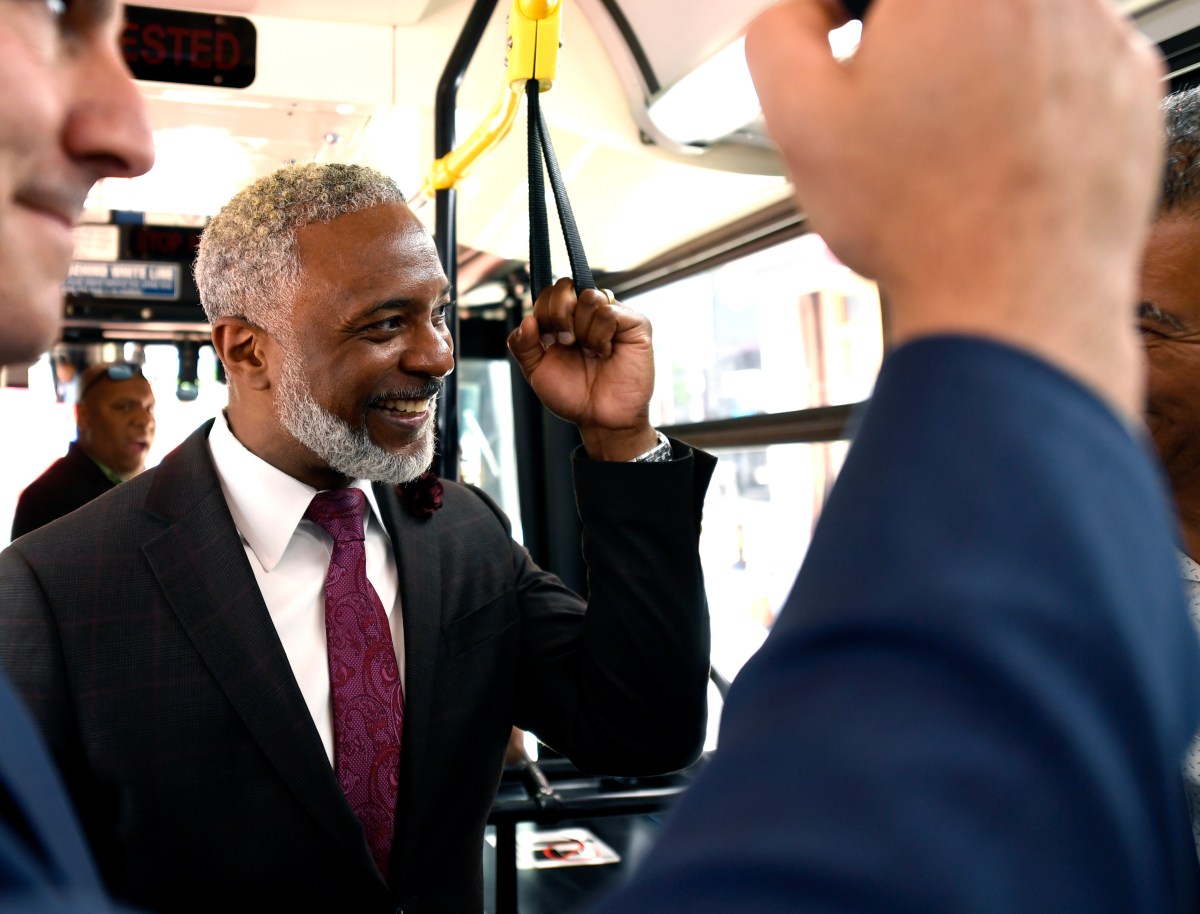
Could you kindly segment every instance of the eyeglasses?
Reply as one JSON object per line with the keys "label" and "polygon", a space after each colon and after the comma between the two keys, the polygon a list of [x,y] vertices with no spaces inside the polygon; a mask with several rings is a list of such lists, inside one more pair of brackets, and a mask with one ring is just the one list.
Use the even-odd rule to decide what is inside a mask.
{"label": "eyeglasses", "polygon": [[115,363],[108,366],[101,372],[92,377],[80,392],[77,400],[82,401],[87,392],[99,381],[104,378],[115,381],[123,381],[142,376],[141,366],[131,363]]}

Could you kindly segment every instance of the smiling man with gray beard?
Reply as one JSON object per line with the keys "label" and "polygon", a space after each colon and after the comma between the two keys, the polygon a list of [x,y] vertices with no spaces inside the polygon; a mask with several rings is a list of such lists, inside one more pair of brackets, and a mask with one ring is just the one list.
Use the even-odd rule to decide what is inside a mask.
{"label": "smiling man with gray beard", "polygon": [[[414,398],[428,401],[428,421],[424,424],[425,432],[410,452],[395,454],[376,444],[362,425],[357,429],[321,408],[310,392],[302,367],[294,356],[285,356],[281,369],[276,396],[276,406],[279,422],[296,440],[310,449],[329,465],[349,477],[398,484],[411,483],[430,466],[434,455],[435,441],[436,400],[442,390],[440,382],[416,393]],[[395,392],[389,397],[392,401],[405,399],[404,392]]]}
{"label": "smiling man with gray beard", "polygon": [[[576,293],[568,279],[544,290],[508,345],[545,407],[578,426],[583,444],[573,460],[591,594],[586,601],[534,564],[497,506],[474,488],[430,479],[436,399],[455,362],[446,317],[450,291],[433,243],[391,180],[359,165],[304,165],[287,167],[240,192],[206,228],[197,259],[196,280],[229,381],[229,407],[144,475],[0,553],[5,633],[0,656],[48,737],[112,892],[156,911],[277,910],[480,912],[483,833],[513,726],[532,731],[585,770],[630,776],[679,769],[698,756],[704,737],[709,631],[698,549],[701,505],[714,460],[658,434],[647,419],[654,364],[648,321],[595,290]],[[431,484],[420,504],[396,490],[415,479]]]}

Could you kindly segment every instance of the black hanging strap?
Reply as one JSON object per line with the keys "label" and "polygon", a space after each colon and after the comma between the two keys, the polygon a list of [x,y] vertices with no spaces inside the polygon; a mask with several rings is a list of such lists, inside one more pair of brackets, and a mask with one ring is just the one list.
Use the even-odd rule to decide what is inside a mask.
{"label": "black hanging strap", "polygon": [[527,93],[529,99],[527,144],[530,241],[530,272],[532,297],[535,301],[542,290],[552,282],[551,261],[541,144],[539,126],[540,107],[537,101],[540,90],[538,80],[528,80]]}
{"label": "black hanging strap", "polygon": [[537,79],[527,81],[528,119],[528,174],[530,229],[530,274],[534,300],[553,281],[543,167],[543,152],[545,157],[545,167],[549,174],[576,290],[595,289],[596,284],[585,254],[547,127],[540,108],[540,87]]}

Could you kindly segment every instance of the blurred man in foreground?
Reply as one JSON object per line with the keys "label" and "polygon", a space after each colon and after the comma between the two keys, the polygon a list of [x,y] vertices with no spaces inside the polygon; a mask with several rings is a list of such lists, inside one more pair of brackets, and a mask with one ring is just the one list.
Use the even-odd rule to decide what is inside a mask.
{"label": "blurred man in foreground", "polygon": [[[134,176],[150,168],[153,147],[143,105],[118,51],[119,7],[110,3],[16,2],[0,2],[0,92],[5,100],[0,112],[0,364],[32,362],[53,343],[61,318],[61,285],[72,255],[71,228],[93,183],[106,176]],[[79,831],[48,756],[27,717],[5,682],[0,678],[0,913],[110,912]]]}
{"label": "blurred man in foreground", "polygon": [[77,439],[69,445],[67,454],[55,462],[22,492],[17,504],[11,536],[15,539],[73,511],[144,470],[146,457],[155,434],[154,395],[139,366],[131,363],[104,363],[91,366],[80,376],[76,406]]}
{"label": "blurred man in foreground", "polygon": [[836,255],[886,290],[894,345],[788,603],[766,643],[732,686],[715,760],[683,798],[649,863],[603,912],[845,912],[1150,914],[1197,910],[1196,862],[1180,764],[1200,716],[1200,660],[1174,561],[1175,524],[1140,425],[1144,366],[1129,315],[1160,169],[1159,60],[1107,0],[878,0],[866,17],[861,48],[846,66],[832,59],[826,34],[841,21],[835,2],[789,0],[765,15],[747,36],[747,54],[768,122],[791,170],[798,201]]}

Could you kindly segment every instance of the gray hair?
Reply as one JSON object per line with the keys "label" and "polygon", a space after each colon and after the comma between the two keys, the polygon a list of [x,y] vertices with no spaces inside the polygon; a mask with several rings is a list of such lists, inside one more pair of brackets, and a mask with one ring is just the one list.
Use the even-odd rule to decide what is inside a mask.
{"label": "gray hair", "polygon": [[289,336],[289,327],[278,319],[290,315],[290,303],[300,281],[301,270],[296,248],[297,230],[312,223],[327,223],[339,216],[380,205],[406,202],[394,180],[375,170],[361,165],[311,163],[287,166],[251,184],[233,197],[203,231],[195,263],[195,277],[203,307],[210,323],[221,317],[238,316],[272,332]]}
{"label": "gray hair", "polygon": [[1162,104],[1166,137],[1166,159],[1160,199],[1160,213],[1190,211],[1200,215],[1200,87],[1174,93],[1166,97]]}

